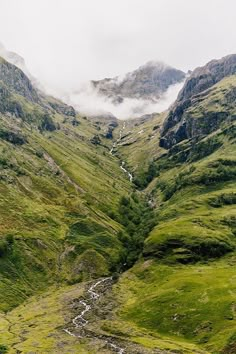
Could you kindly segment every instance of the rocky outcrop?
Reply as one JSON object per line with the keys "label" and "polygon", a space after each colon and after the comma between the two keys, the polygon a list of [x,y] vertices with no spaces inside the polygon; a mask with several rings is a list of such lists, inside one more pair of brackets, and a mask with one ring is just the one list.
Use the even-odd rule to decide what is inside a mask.
{"label": "rocky outcrop", "polygon": [[12,117],[19,118],[39,128],[40,131],[52,131],[58,128],[58,123],[54,122],[55,113],[58,113],[66,117],[73,117],[72,123],[74,126],[78,125],[78,121],[76,119],[76,112],[74,108],[56,99],[45,94],[36,87],[34,85],[21,69],[0,57],[0,113],[5,114]]}
{"label": "rocky outcrop", "polygon": [[67,116],[76,117],[76,113],[75,109],[71,106],[65,104],[59,100],[55,100],[54,98],[51,98],[47,101],[51,107],[58,113]]}
{"label": "rocky outcrop", "polygon": [[3,113],[1,114],[7,113],[18,118],[24,118],[24,111],[21,104],[16,100],[13,94],[11,94],[11,93],[6,86],[1,80],[0,83],[0,113]]}
{"label": "rocky outcrop", "polygon": [[227,76],[236,74],[236,53],[222,58],[219,60],[213,60],[206,64],[205,66],[197,68],[194,70],[186,82],[178,97],[177,101],[185,101],[190,98],[199,93],[204,91],[212,86]]}
{"label": "rocky outcrop", "polygon": [[[213,93],[213,86],[225,78],[236,74],[236,55],[230,55],[218,60],[214,60],[202,67],[195,69],[187,80],[183,88],[180,92],[176,101],[172,107],[164,123],[161,133],[160,146],[168,149],[180,141],[194,137],[208,134],[219,128],[220,124],[226,120],[232,118],[230,108],[235,101],[236,97],[236,90],[235,86],[229,87],[228,89],[222,90],[221,104],[223,105],[215,111],[206,110],[203,106],[201,111],[198,112],[198,116],[197,120],[194,111],[194,107],[198,105]],[[227,105],[227,109],[223,108]]]}
{"label": "rocky outcrop", "polygon": [[28,100],[35,103],[38,103],[39,99],[37,91],[35,89],[28,78],[21,69],[20,69],[14,65],[8,62],[4,59],[0,57],[0,81],[2,81],[7,87],[11,92],[16,93],[24,97]]}
{"label": "rocky outcrop", "polygon": [[109,113],[99,113],[101,114],[94,115],[90,115],[88,118],[96,127],[102,136],[108,139],[112,139],[113,137],[113,131],[118,125],[118,121],[116,117],[113,114]]}
{"label": "rocky outcrop", "polygon": [[101,145],[101,137],[100,139],[99,134],[98,136],[97,134],[93,136],[90,140],[91,143],[95,145]]}
{"label": "rocky outcrop", "polygon": [[160,98],[161,95],[172,85],[183,81],[185,77],[185,73],[160,62],[149,62],[134,71],[127,74],[122,78],[118,77],[105,79],[97,81],[92,81],[92,84],[98,91],[102,95],[112,99],[114,103],[118,104],[123,102],[124,98],[149,99],[155,100]]}
{"label": "rocky outcrop", "polygon": [[6,60],[8,62],[14,65],[23,71],[25,75],[29,78],[34,87],[35,87],[40,90],[43,91],[44,89],[40,82],[31,74],[26,65],[24,58],[22,57],[18,54],[14,52],[7,50],[1,42],[0,43],[0,56]]}
{"label": "rocky outcrop", "polygon": [[26,143],[27,143],[27,139],[20,131],[15,129],[14,131],[12,130],[8,130],[1,128],[0,129],[0,139],[2,139],[11,143],[15,145],[22,145]]}

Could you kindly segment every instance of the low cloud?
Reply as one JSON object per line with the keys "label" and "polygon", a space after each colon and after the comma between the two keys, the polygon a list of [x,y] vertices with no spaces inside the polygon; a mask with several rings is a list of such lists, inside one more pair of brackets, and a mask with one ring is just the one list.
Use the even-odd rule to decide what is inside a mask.
{"label": "low cloud", "polygon": [[[160,99],[154,98],[150,99],[124,98],[122,103],[114,103],[113,99],[100,94],[98,90],[90,81],[83,84],[75,91],[70,91],[64,92],[58,88],[54,89],[48,85],[44,83],[43,84],[33,77],[26,66],[23,58],[17,54],[7,50],[0,42],[0,55],[24,71],[26,75],[30,78],[34,85],[42,91],[54,96],[75,107],[81,114],[88,115],[100,115],[109,113],[120,119],[130,119],[142,116],[142,115],[154,113],[159,113],[167,109],[174,102],[177,97],[178,93],[182,87],[184,82],[178,83],[170,86]],[[130,74],[124,74],[126,75],[114,77],[113,81],[115,80],[117,84],[121,83]],[[111,82],[112,86],[115,82]]]}
{"label": "low cloud", "polygon": [[91,83],[88,83],[81,85],[80,89],[75,92],[68,95],[64,95],[62,98],[63,100],[72,105],[81,113],[87,115],[99,115],[105,113],[110,113],[119,119],[127,119],[139,117],[145,114],[158,113],[163,111],[167,109],[175,100],[180,90],[183,86],[184,82],[182,82],[177,84],[171,85],[165,93],[160,99],[156,100],[129,98],[124,98],[123,102],[118,104],[113,103],[111,99],[104,96],[98,93]]}

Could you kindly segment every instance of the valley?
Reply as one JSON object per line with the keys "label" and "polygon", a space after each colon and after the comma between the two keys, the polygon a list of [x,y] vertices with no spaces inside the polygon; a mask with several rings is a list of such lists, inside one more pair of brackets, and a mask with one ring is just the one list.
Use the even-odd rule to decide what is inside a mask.
{"label": "valley", "polygon": [[236,259],[236,188],[236,131],[235,127],[236,107],[236,56],[232,55],[210,63],[191,73],[177,99],[168,111],[123,121],[110,117],[91,117],[83,115],[64,103],[37,90],[22,71],[2,58],[0,61],[0,234],[0,353],[158,353],[199,353],[230,354],[236,351],[235,263]]}

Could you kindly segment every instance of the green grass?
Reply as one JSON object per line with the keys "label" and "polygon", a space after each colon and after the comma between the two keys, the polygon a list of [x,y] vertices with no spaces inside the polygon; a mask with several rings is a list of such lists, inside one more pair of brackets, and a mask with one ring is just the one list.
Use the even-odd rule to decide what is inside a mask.
{"label": "green grass", "polygon": [[[178,256],[177,249],[180,248],[179,257],[184,257],[184,249],[187,257],[191,260],[191,253],[195,253],[195,256],[203,256],[205,259],[219,256],[235,249],[235,228],[233,222],[236,208],[233,196],[235,192],[235,142],[229,138],[227,133],[221,135],[222,146],[211,154],[206,156],[196,162],[186,162],[176,167],[169,167],[160,172],[158,176],[149,188],[153,188],[152,193],[155,197],[158,203],[162,203],[157,214],[157,225],[150,235],[146,242],[145,251],[147,254],[169,252],[174,250],[176,258]],[[214,200],[222,200],[218,206],[214,205]]]}
{"label": "green grass", "polygon": [[226,344],[229,337],[236,331],[235,300],[236,284],[234,280],[236,276],[235,269],[235,254],[218,262],[213,262],[209,264],[199,264],[186,266],[165,264],[155,261],[141,261],[130,271],[123,275],[115,291],[119,296],[122,305],[119,307],[118,317],[125,321],[127,326],[137,326],[141,330],[151,331],[154,336],[168,336],[171,341],[183,340],[194,343],[200,349],[219,354]]}
{"label": "green grass", "polygon": [[130,120],[125,122],[125,129],[123,129],[124,122],[120,122],[119,126],[115,130],[114,135],[116,139],[118,139],[120,130],[122,130],[122,138],[114,152],[117,152],[117,154],[122,160],[126,161],[127,165],[134,174],[135,178],[138,176],[142,176],[147,170],[150,162],[155,158],[161,155],[163,149],[159,147],[160,128],[166,115],[165,113],[161,114],[155,115],[154,116],[145,121],[140,120]]}
{"label": "green grass", "polygon": [[[98,276],[105,275],[120,262],[123,246],[116,236],[123,226],[109,217],[109,213],[118,211],[121,196],[129,194],[131,190],[131,186],[128,180],[119,167],[119,161],[115,158],[111,158],[107,146],[95,146],[90,141],[97,131],[95,126],[90,122],[78,116],[79,126],[73,126],[72,121],[73,117],[65,117],[57,113],[52,114],[54,122],[60,129],[52,131],[39,131],[36,127],[41,118],[36,114],[37,110],[43,114],[42,107],[33,104],[20,97],[19,101],[28,117],[31,116],[35,119],[31,122],[1,115],[0,126],[1,131],[14,131],[16,136],[21,135],[26,136],[26,142],[22,144],[11,143],[5,139],[0,139],[0,246],[4,244],[6,238],[10,234],[14,239],[14,244],[0,258],[0,310],[6,311],[20,304],[36,292],[41,292],[54,283],[75,282],[91,276]],[[97,252],[94,261],[94,265],[90,267],[90,275],[85,268],[78,275],[78,261],[85,265],[88,255],[86,251],[92,249]],[[92,228],[89,237],[85,237],[79,229],[75,238],[71,238],[71,232],[73,225],[82,221],[88,228]],[[99,271],[95,270],[100,258],[101,264]],[[98,228],[103,229],[98,232]]]}
{"label": "green grass", "polygon": [[27,301],[6,315],[0,314],[0,334],[1,342],[9,349],[8,353],[16,353],[17,350],[27,353],[31,352],[44,353],[71,353],[92,354],[97,352],[97,346],[91,347],[86,343],[68,335],[62,330],[71,319],[70,309],[70,304],[83,294],[84,289],[82,285],[66,286],[60,289],[54,287],[49,289],[44,295],[32,297]]}
{"label": "green grass", "polygon": [[[189,119],[202,131],[208,134],[193,141],[183,141],[167,151],[159,147],[160,129],[166,114],[156,115],[144,122],[137,120],[127,122],[113,157],[109,152],[112,141],[104,137],[107,127],[104,121],[99,128],[96,122],[77,116],[75,125],[74,117],[64,116],[51,107],[46,98],[39,104],[35,104],[11,91],[7,97],[2,112],[13,112],[17,106],[20,113],[19,118],[1,114],[0,119],[0,336],[0,352],[7,346],[11,354],[19,350],[30,352],[35,350],[39,353],[94,353],[100,350],[96,343],[92,350],[86,340],[80,342],[62,332],[62,328],[71,316],[67,306],[70,301],[81,296],[85,281],[107,275],[132,265],[138,259],[138,263],[121,276],[112,293],[112,304],[118,306],[108,318],[100,319],[95,325],[97,331],[101,330],[127,340],[132,345],[141,344],[142,348],[170,350],[179,353],[199,353],[230,354],[235,350],[236,237],[236,182],[235,105],[232,95],[235,90],[235,77],[224,79],[208,91],[188,109]],[[119,167],[121,159],[134,174],[135,187]],[[120,122],[114,133],[115,140],[124,122]],[[93,144],[93,138],[98,135],[98,144]],[[227,119],[220,121],[226,113]],[[131,193],[138,188],[139,192]]]}
{"label": "green grass", "polygon": [[[235,162],[236,150],[234,114],[235,114],[235,103],[229,99],[235,87],[235,76],[223,80],[205,94],[202,100],[197,101],[188,110],[189,117],[196,122],[197,128],[202,118],[204,124],[215,125],[215,130],[208,135],[200,137],[194,141],[184,141],[167,151],[160,149],[150,150],[144,163],[139,161],[140,145],[145,151],[147,144],[146,125],[154,126],[157,118],[143,125],[144,131],[137,139],[136,127],[123,141],[130,140],[130,145],[118,147],[118,154],[128,150],[127,159],[135,172],[135,182],[139,188],[145,187],[144,191],[149,197],[154,208],[156,225],[144,242],[143,259],[123,276],[114,291],[119,294],[120,307],[116,315],[119,328],[140,328],[143,343],[151,332],[153,337],[167,337],[171,343],[181,341],[194,344],[201,350],[211,353],[233,353],[235,348],[235,311],[234,307],[235,293],[235,264],[236,206],[235,202],[236,186]],[[223,112],[227,110],[228,118],[222,122],[213,122],[214,112]],[[142,124],[137,128],[142,131]]]}

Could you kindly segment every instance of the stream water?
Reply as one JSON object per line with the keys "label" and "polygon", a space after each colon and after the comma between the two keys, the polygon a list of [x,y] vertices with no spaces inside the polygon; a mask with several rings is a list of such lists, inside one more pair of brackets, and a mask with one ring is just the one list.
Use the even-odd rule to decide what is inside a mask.
{"label": "stream water", "polygon": [[[92,310],[94,303],[99,299],[100,295],[95,289],[102,283],[106,284],[112,281],[112,277],[107,277],[109,278],[104,278],[98,281],[91,286],[87,291],[87,296],[86,300],[80,300],[79,303],[84,308],[81,312],[72,319],[72,329],[66,328],[63,330],[69,335],[75,337],[82,338],[86,336],[84,329],[89,322],[85,317],[86,313]],[[120,347],[114,342],[114,338],[108,336],[105,341],[106,345],[112,349],[115,352],[119,354],[125,354],[125,349]],[[119,133],[119,138],[114,142],[110,152],[112,155],[115,148],[122,139],[122,133],[125,128],[125,121],[123,126]],[[120,167],[128,176],[131,183],[133,179],[132,175],[125,167],[125,163],[126,162],[122,161]]]}
{"label": "stream water", "polygon": [[133,178],[132,174],[123,166],[125,166],[125,162],[123,160],[120,166],[121,169],[126,173],[127,173],[129,178],[130,182],[132,182]]}
{"label": "stream water", "polygon": [[[126,125],[124,121],[124,123],[123,126],[119,133],[119,138],[114,142],[110,151],[110,155],[111,153],[113,156],[113,152],[115,148],[121,140],[122,138],[122,133],[125,128]],[[133,175],[125,168],[125,163],[126,162],[122,161],[120,167],[128,176],[131,183],[133,179]]]}
{"label": "stream water", "polygon": [[[81,338],[86,337],[86,334],[84,332],[84,328],[89,322],[84,316],[90,311],[91,311],[95,302],[99,299],[100,295],[99,293],[95,291],[96,287],[103,283],[105,284],[108,283],[108,284],[112,281],[112,277],[107,277],[109,278],[104,278],[98,281],[88,288],[87,293],[88,297],[84,300],[79,300],[79,304],[83,306],[84,309],[77,315],[72,319],[72,329],[68,329],[68,328],[63,329],[67,334],[74,337]],[[125,354],[125,352],[124,348],[122,348],[115,344],[114,339],[115,338],[109,337],[105,340],[106,345],[112,349],[115,352],[119,354]],[[98,336],[93,336],[96,337]]]}

